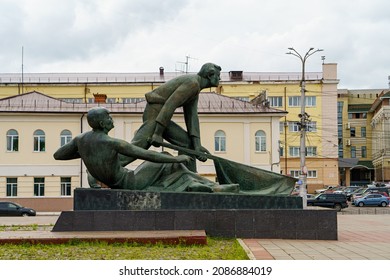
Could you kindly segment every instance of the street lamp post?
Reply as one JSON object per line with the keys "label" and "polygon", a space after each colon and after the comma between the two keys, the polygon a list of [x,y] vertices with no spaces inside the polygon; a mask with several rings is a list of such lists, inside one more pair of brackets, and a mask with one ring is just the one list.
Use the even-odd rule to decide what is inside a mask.
{"label": "street lamp post", "polygon": [[320,49],[314,50],[314,48],[309,49],[304,56],[299,53],[292,47],[287,49],[291,50],[286,54],[292,55],[297,57],[301,60],[302,66],[302,74],[300,86],[301,88],[301,112],[299,115],[300,121],[298,124],[300,128],[300,170],[299,179],[300,183],[299,190],[299,195],[302,197],[303,207],[306,208],[307,200],[307,179],[306,154],[306,137],[307,125],[309,121],[309,115],[305,111],[305,65],[307,58],[315,53],[324,50]]}

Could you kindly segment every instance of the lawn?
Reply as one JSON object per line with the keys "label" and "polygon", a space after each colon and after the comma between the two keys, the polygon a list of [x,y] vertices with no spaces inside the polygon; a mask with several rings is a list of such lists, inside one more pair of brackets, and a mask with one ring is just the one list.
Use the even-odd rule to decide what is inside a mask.
{"label": "lawn", "polygon": [[[18,245],[10,244],[6,244],[0,245],[0,259],[3,260],[247,260],[248,257],[244,250],[236,239],[207,238],[207,245],[173,245],[157,244],[155,245],[149,244],[123,243],[109,244],[105,242],[81,242],[76,240],[69,243],[48,245],[27,243]],[[0,235],[2,231],[25,230],[42,230],[41,226],[32,225],[30,226],[0,226]],[[50,227],[45,227],[44,230],[50,230]]]}

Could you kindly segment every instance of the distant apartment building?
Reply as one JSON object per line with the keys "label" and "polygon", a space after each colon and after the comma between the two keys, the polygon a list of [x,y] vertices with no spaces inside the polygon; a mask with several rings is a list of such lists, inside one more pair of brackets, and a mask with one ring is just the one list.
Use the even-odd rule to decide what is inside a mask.
{"label": "distant apartment building", "polygon": [[[340,180],[340,185],[365,185],[369,184],[373,181],[382,180],[382,176],[378,170],[382,170],[382,164],[381,160],[376,160],[374,166],[374,158],[381,158],[379,146],[384,147],[383,144],[378,143],[384,139],[386,128],[382,125],[376,127],[374,119],[378,123],[381,117],[376,112],[379,108],[383,108],[382,99],[383,93],[387,90],[381,89],[371,89],[357,90],[339,89],[338,94],[338,109],[337,113],[338,119],[339,166]],[[381,130],[378,130],[380,126]]]}
{"label": "distant apartment building", "polygon": [[388,89],[382,91],[380,95],[376,98],[371,107],[370,112],[372,116],[370,124],[372,132],[371,136],[372,148],[372,163],[375,171],[375,175],[374,180],[380,182],[390,182],[390,92]]}

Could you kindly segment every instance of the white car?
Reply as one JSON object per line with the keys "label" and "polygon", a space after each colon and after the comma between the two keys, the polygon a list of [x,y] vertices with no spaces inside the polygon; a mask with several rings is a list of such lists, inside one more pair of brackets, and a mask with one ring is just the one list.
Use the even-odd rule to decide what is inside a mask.
{"label": "white car", "polygon": [[330,190],[334,188],[334,186],[328,186],[328,187],[323,189],[319,189],[315,190],[315,193],[318,194],[324,193],[326,191]]}

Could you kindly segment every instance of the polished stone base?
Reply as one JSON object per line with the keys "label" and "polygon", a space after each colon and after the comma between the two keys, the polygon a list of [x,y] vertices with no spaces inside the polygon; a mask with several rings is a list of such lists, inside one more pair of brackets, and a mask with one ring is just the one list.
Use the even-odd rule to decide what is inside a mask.
{"label": "polished stone base", "polygon": [[207,235],[212,237],[243,238],[288,239],[327,240],[337,240],[337,212],[333,210],[311,209],[236,209],[206,209],[170,210],[159,209],[155,210],[114,210],[66,211],[62,212],[54,227],[52,232],[81,231],[145,231],[178,230],[205,230]]}
{"label": "polished stone base", "polygon": [[147,210],[170,209],[266,209],[302,209],[302,201],[301,197],[281,196],[268,196],[253,194],[212,193],[171,192],[150,192],[123,190],[79,188],[74,190],[74,210]]}

